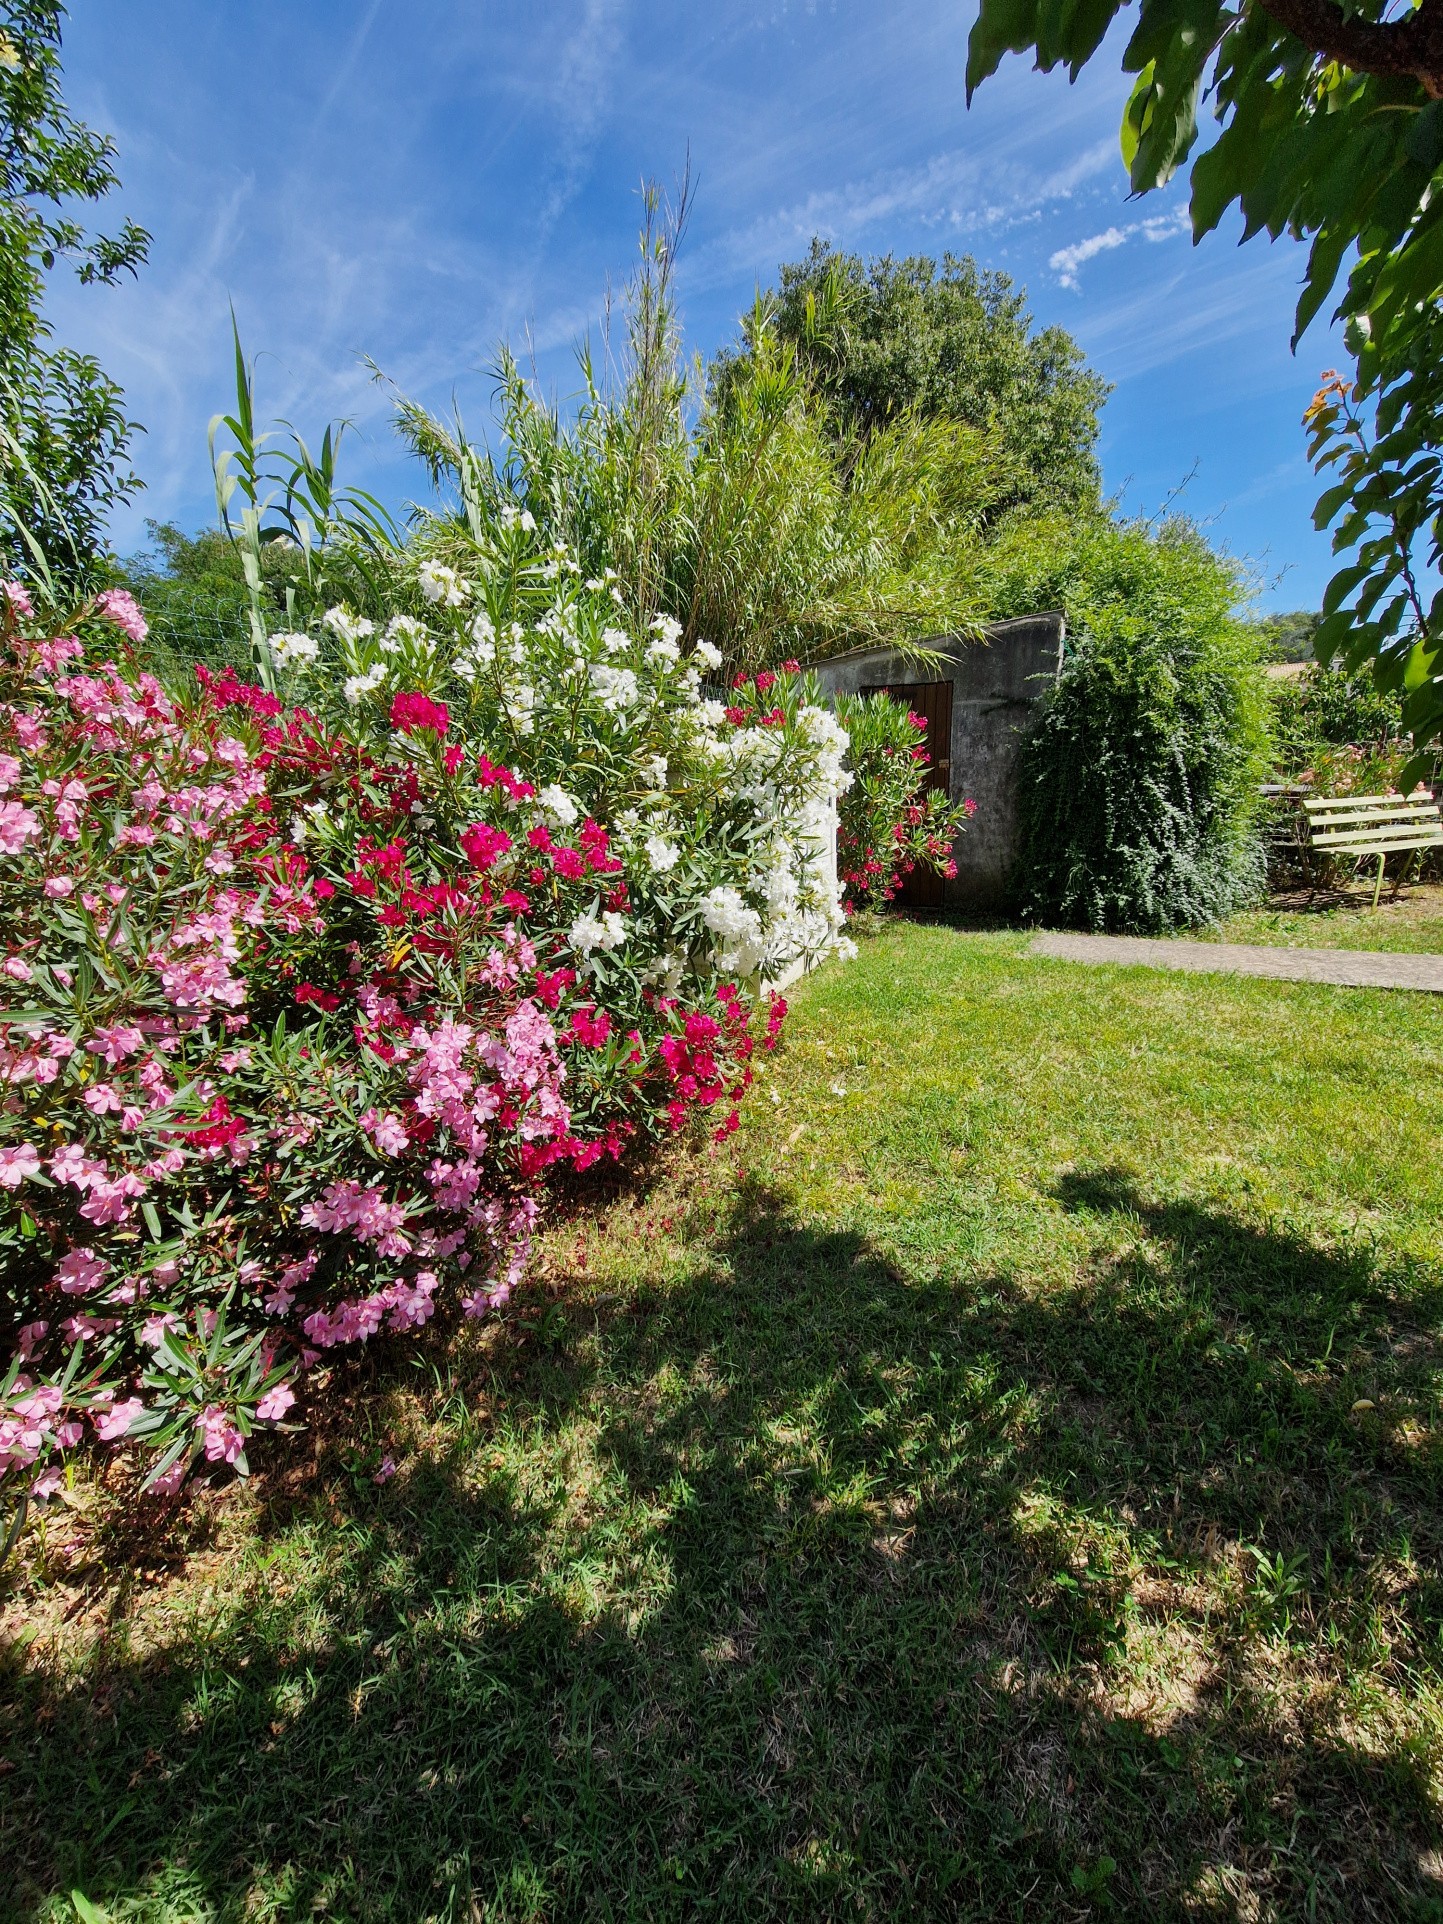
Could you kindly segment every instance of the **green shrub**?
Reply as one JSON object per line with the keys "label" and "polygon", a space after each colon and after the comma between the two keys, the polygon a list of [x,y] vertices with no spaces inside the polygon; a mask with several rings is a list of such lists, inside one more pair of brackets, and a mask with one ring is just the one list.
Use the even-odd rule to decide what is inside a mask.
{"label": "green shrub", "polygon": [[1276,766],[1283,775],[1298,775],[1312,767],[1328,747],[1349,746],[1363,750],[1370,759],[1400,755],[1404,761],[1410,745],[1402,721],[1402,693],[1378,690],[1370,673],[1351,674],[1315,664],[1300,675],[1269,683],[1271,722]]}
{"label": "green shrub", "polygon": [[1257,786],[1268,766],[1266,695],[1255,636],[1233,614],[1240,583],[1234,563],[1214,552],[1190,524],[1174,520],[1156,533],[1144,526],[1097,523],[1078,531],[1034,528],[1029,545],[1001,558],[999,579],[1033,608],[1063,607],[1069,632],[1064,668],[1023,755],[1021,898],[1029,917],[1104,930],[1156,931],[1219,919],[1259,892],[1265,871],[1257,820]]}

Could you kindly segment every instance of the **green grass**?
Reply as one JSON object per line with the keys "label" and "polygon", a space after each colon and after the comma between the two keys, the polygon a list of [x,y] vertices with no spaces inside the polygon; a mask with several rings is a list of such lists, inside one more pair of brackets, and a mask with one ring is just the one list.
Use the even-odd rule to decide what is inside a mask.
{"label": "green grass", "polygon": [[[73,1888],[113,1919],[936,1918],[1443,1919],[1443,1616],[1439,1332],[1443,1306],[1443,1173],[1437,1147],[1443,1017],[1433,998],[1075,967],[1025,956],[1025,938],[899,924],[796,992],[791,1035],[734,1143],[555,1231],[533,1297],[505,1332],[369,1362],[368,1396],[244,1489],[204,1493],[167,1532],[149,1534],[113,1499],[48,1522],[9,1598],[0,1744],[0,1909],[18,1919],[74,1919]],[[367,1475],[384,1442],[401,1468],[381,1489]]]}
{"label": "green grass", "polygon": [[1387,882],[1377,909],[1373,910],[1371,882],[1367,887],[1352,886],[1341,892],[1324,892],[1311,901],[1306,890],[1276,898],[1266,906],[1242,912],[1209,931],[1180,931],[1186,938],[1292,947],[1341,948],[1370,951],[1443,953],[1443,887],[1436,883],[1413,885],[1393,894]]}

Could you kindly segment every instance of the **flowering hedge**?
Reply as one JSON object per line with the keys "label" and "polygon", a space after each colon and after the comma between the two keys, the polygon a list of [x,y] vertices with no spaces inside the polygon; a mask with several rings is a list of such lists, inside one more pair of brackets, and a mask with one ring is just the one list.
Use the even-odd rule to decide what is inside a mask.
{"label": "flowering hedge", "polygon": [[841,801],[838,841],[839,868],[847,911],[874,910],[891,901],[905,878],[920,866],[950,879],[957,871],[951,848],[977,807],[970,799],[954,805],[941,790],[925,787],[928,753],[918,740],[928,724],[889,695],[839,696],[836,712],[850,739],[849,762],[853,779]]}
{"label": "flowering hedge", "polygon": [[313,633],[273,636],[263,685],[200,672],[198,689],[178,696],[136,664],[145,624],[126,595],[101,597],[56,634],[13,584],[0,595],[0,1079],[0,1305],[15,1351],[0,1384],[0,1494],[47,1496],[83,1439],[140,1448],[148,1488],[176,1489],[199,1456],[244,1467],[250,1434],[286,1422],[330,1349],[422,1325],[445,1303],[478,1317],[502,1305],[520,1277],[546,1182],[700,1117],[717,1136],[735,1128],[755,1044],[773,1045],[786,1007],[763,982],[845,945],[820,826],[841,786],[846,737],[798,674],[780,675],[764,712],[708,699],[700,683],[714,650],[682,659],[674,623],[627,633],[606,581],[581,582],[565,555],[538,553],[526,518],[511,512],[472,554],[474,581],[439,560],[407,561],[384,624],[334,608]]}

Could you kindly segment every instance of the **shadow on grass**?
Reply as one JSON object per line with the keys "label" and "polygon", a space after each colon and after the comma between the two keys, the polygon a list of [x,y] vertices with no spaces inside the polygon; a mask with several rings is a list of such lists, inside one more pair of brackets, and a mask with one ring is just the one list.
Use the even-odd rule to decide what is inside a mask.
{"label": "shadow on grass", "polygon": [[1436,1379],[1436,1307],[1414,1279],[1183,1203],[1150,1203],[1117,1171],[1067,1177],[1057,1200],[1098,1232],[1087,1285],[1037,1296],[1002,1275],[904,1275],[857,1236],[798,1224],[764,1188],[741,1192],[700,1276],[561,1318],[499,1387],[538,1437],[536,1476],[462,1417],[385,1492],[339,1478],[272,1532],[273,1572],[207,1621],[101,1656],[70,1681],[12,1660],[4,1685],[0,1876],[16,1880],[6,1916],[45,1916],[47,1895],[79,1888],[116,1918],[456,1918],[1261,1916],[1437,1917],[1427,1748],[1333,1691],[1350,1669],[1401,1700],[1431,1678],[1441,1621],[1436,1469],[1390,1415]]}

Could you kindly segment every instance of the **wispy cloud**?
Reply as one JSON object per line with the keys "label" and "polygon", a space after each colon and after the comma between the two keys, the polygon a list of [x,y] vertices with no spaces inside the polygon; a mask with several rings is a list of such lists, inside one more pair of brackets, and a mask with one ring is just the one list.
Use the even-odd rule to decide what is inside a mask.
{"label": "wispy cloud", "polygon": [[1103,421],[1108,474],[1164,485],[1202,452],[1199,510],[1244,500],[1279,554],[1306,550],[1312,531],[1291,532],[1264,482],[1296,432],[1298,368],[1285,349],[1298,263],[1289,248],[1151,252],[1182,229],[1181,209],[1130,202],[1115,140],[1121,102],[1115,62],[1095,61],[1074,86],[1011,61],[965,108],[966,12],[919,0],[772,0],[744,7],[678,8],[673,0],[535,0],[523,9],[456,0],[325,0],[240,11],[177,0],[70,0],[66,85],[78,111],[117,136],[125,189],[120,205],[156,233],[151,262],[135,285],[98,291],[58,284],[51,312],[61,339],[100,355],[149,431],[138,455],[150,492],[115,530],[122,545],[136,542],[145,513],[197,524],[212,514],[204,422],[229,395],[229,299],[259,365],[262,409],[306,428],[343,413],[359,424],[350,475],[390,496],[417,485],[386,430],[387,402],[358,359],[368,352],[408,391],[443,409],[454,391],[476,432],[485,424],[495,346],[508,338],[566,399],[576,386],[569,349],[600,317],[607,281],[630,257],[642,176],[673,177],[690,151],[699,192],[680,275],[689,344],[706,355],[730,335],[753,290],[818,234],[861,253],[971,252],[1026,285],[1039,322],[1065,325],[1116,389]]}
{"label": "wispy cloud", "polygon": [[1167,241],[1191,231],[1187,209],[1180,205],[1167,214],[1153,216],[1121,226],[1115,225],[1055,251],[1049,257],[1048,266],[1058,277],[1060,286],[1075,289],[1079,288],[1078,269],[1100,254],[1122,248],[1132,237],[1140,235],[1147,241],[1155,243]]}

